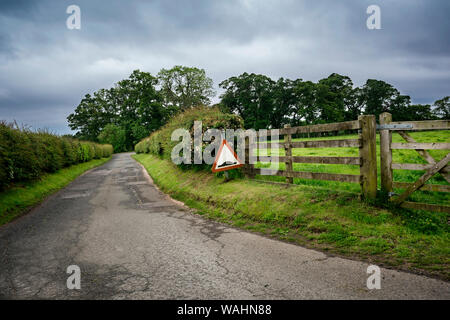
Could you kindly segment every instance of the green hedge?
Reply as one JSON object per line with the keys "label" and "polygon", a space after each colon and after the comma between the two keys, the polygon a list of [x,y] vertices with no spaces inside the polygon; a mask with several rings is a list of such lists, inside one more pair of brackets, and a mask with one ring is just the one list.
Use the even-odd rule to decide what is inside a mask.
{"label": "green hedge", "polygon": [[192,137],[193,131],[194,121],[202,121],[202,125],[203,133],[209,128],[223,129],[227,128],[234,129],[243,128],[243,120],[239,116],[232,114],[227,114],[222,112],[216,107],[197,107],[195,108],[191,108],[175,116],[164,126],[160,129],[154,132],[148,137],[139,142],[135,147],[136,153],[149,153],[162,156],[167,159],[171,159],[171,152],[174,146],[180,142],[178,141],[171,141],[171,135],[173,131],[179,128],[184,128],[190,131]]}
{"label": "green hedge", "polygon": [[111,156],[113,149],[111,145],[102,145],[59,136],[44,132],[34,132],[27,130],[22,130],[16,129],[4,122],[0,122],[0,189],[4,189],[8,185],[13,182],[24,181],[38,178],[44,173],[51,173],[68,166],[79,163]]}

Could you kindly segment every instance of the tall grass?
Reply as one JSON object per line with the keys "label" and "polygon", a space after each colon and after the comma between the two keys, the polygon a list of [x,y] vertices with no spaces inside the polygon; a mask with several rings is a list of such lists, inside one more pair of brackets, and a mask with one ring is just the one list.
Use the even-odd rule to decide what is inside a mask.
{"label": "tall grass", "polygon": [[48,196],[64,187],[80,175],[86,171],[106,163],[111,158],[101,158],[73,165],[69,167],[61,169],[54,173],[45,173],[37,180],[15,183],[14,185],[0,193],[0,226],[11,221],[25,212],[30,208],[42,202]]}

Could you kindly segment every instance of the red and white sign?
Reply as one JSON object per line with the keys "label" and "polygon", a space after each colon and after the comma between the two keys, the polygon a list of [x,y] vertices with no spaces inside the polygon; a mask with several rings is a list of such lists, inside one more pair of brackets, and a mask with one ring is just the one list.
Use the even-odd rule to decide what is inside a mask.
{"label": "red and white sign", "polygon": [[241,167],[244,165],[239,159],[234,151],[231,147],[226,140],[223,140],[215,159],[214,163],[212,167],[212,172],[217,172],[229,170]]}

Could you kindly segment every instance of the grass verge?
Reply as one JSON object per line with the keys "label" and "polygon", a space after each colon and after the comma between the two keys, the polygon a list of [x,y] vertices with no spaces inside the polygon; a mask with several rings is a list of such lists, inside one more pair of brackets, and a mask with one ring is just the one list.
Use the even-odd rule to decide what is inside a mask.
{"label": "grass verge", "polygon": [[432,275],[450,281],[449,261],[450,263],[449,227],[446,214],[423,212],[416,212],[400,209],[382,209],[360,201],[357,193],[307,185],[288,187],[281,185],[266,184],[246,179],[239,179],[226,182],[222,178],[205,171],[183,170],[168,161],[149,154],[140,154],[132,156],[143,165],[159,187],[174,198],[195,209],[198,214],[245,229],[255,231],[273,237],[330,253],[378,264],[378,265]]}
{"label": "grass verge", "polygon": [[64,187],[76,178],[86,171],[101,165],[112,159],[110,158],[95,159],[84,163],[73,165],[69,167],[61,169],[55,173],[43,175],[39,180],[19,184],[17,183],[8,189],[0,193],[0,226],[9,222],[22,214],[32,207],[42,202],[45,198]]}

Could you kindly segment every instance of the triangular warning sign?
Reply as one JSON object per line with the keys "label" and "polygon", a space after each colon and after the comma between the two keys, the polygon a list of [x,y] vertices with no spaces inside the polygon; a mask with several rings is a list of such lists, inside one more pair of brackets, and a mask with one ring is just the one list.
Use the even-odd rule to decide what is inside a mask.
{"label": "triangular warning sign", "polygon": [[212,168],[212,172],[218,172],[232,169],[240,167],[244,165],[239,159],[234,151],[231,147],[226,140],[223,140],[215,159],[215,161]]}

